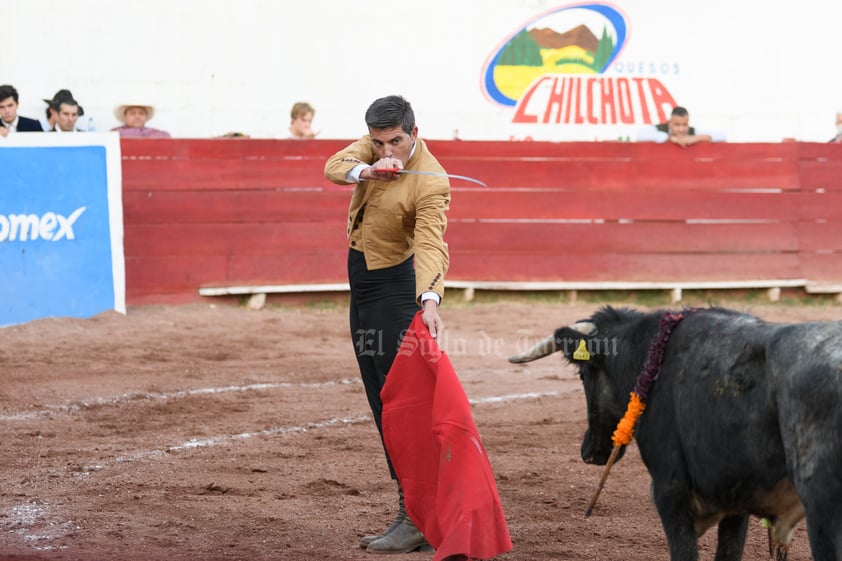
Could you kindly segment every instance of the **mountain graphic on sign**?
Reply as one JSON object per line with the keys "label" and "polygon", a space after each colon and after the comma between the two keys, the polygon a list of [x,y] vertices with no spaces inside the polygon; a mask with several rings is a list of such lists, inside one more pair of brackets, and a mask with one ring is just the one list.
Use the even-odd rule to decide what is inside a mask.
{"label": "mountain graphic on sign", "polygon": [[594,35],[588,27],[582,24],[565,32],[560,33],[550,28],[533,29],[528,32],[532,36],[539,47],[547,49],[559,49],[572,46],[578,46],[590,52],[596,52],[600,40]]}
{"label": "mountain graphic on sign", "polygon": [[491,53],[482,71],[482,85],[484,92],[489,99],[502,105],[514,107],[532,84],[546,76],[603,74],[616,59],[627,39],[627,24],[622,13],[611,5],[598,3],[578,4],[558,7],[541,14],[515,30]]}

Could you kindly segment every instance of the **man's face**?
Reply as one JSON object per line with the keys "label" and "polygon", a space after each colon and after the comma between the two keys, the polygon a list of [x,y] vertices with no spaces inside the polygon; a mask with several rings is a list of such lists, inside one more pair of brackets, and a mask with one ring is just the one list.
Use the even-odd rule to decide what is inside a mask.
{"label": "man's face", "polygon": [[686,136],[689,132],[689,116],[678,116],[672,115],[668,122],[668,129],[671,136]]}
{"label": "man's face", "polygon": [[379,159],[388,157],[398,159],[405,164],[409,158],[413,146],[417,137],[418,127],[413,128],[411,135],[404,132],[400,126],[387,129],[369,129],[372,145]]}
{"label": "man's face", "polygon": [[11,95],[10,96],[0,101],[0,117],[4,121],[10,123],[14,121],[17,117],[16,113],[18,104]]}
{"label": "man's face", "polygon": [[145,107],[128,107],[124,113],[125,119],[125,125],[129,127],[136,128],[144,127],[147,120],[147,113]]}
{"label": "man's face", "polygon": [[56,126],[62,130],[62,131],[69,132],[74,130],[76,122],[78,118],[78,106],[62,103],[59,107],[57,115]]}

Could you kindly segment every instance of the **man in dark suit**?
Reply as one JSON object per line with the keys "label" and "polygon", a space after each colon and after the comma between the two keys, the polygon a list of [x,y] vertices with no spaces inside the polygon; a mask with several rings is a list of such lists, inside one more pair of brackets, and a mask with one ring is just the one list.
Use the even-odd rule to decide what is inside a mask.
{"label": "man in dark suit", "polygon": [[0,136],[5,137],[11,132],[42,132],[43,128],[38,120],[16,115],[19,101],[18,91],[12,85],[2,85],[0,88]]}
{"label": "man in dark suit", "polygon": [[[45,118],[39,119],[43,130],[47,132],[55,129],[58,121],[60,107],[63,102],[69,101],[70,105],[76,105],[78,112],[77,119],[84,115],[84,108],[76,102],[70,90],[65,89],[61,89],[50,99],[44,98],[43,100],[48,106],[45,112]],[[87,127],[83,127],[75,126],[75,130],[79,131],[84,130],[88,130]]]}

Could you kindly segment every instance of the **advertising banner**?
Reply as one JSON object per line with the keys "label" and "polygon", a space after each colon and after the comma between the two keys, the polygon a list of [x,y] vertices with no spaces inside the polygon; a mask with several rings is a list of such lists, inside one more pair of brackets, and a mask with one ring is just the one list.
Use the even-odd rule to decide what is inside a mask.
{"label": "advertising banner", "polygon": [[[67,48],[67,37],[52,33],[31,37],[55,4],[50,0],[14,0],[15,23],[0,34],[0,52],[13,52],[23,45],[27,56],[3,57],[4,81],[18,88],[22,115],[41,115],[59,85],[70,88],[85,109],[85,129],[107,130],[122,124],[115,114],[116,106],[133,103],[155,107],[148,126],[166,131],[176,138],[207,138],[236,134],[257,138],[288,138],[293,104],[306,100],[315,110],[312,125],[318,139],[354,139],[365,133],[364,111],[378,97],[400,93],[413,103],[421,138],[481,141],[634,141],[639,129],[664,122],[675,104],[689,110],[691,126],[719,131],[729,142],[826,142],[836,134],[835,113],[842,109],[842,83],[835,68],[842,2],[805,0],[781,10],[762,0],[685,2],[665,0],[459,0],[390,3],[387,10],[379,0],[357,0],[351,10],[339,8],[334,0],[299,2],[241,0],[233,14],[227,0],[186,0],[152,3],[159,8],[132,12],[133,29],[155,29],[155,41],[125,41],[125,2],[83,0],[83,11],[97,16],[74,21],[73,64],[54,65],[55,54]],[[400,30],[401,40],[390,46],[382,37],[385,29]],[[49,77],[30,70],[50,67]]]}
{"label": "advertising banner", "polygon": [[123,245],[120,144],[118,133],[16,133],[0,140],[0,276],[0,327],[47,317],[88,317],[107,310],[125,313],[125,274]]}

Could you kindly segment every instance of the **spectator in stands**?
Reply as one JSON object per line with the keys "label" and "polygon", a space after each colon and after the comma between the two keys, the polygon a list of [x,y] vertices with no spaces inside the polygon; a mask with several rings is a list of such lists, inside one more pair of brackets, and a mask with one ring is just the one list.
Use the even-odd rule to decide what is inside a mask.
{"label": "spectator in stands", "polygon": [[289,128],[289,138],[294,139],[312,139],[319,133],[312,130],[312,121],[314,117],[315,110],[309,103],[303,102],[298,102],[293,105],[291,112],[291,124]]}
{"label": "spectator in stands", "polygon": [[[450,198],[448,179],[429,175],[402,175],[394,171],[402,168],[441,173],[443,169],[419,135],[412,106],[402,97],[393,95],[375,100],[366,111],[367,134],[329,158],[325,167],[325,176],[337,185],[356,184],[350,203],[348,226],[348,271],[350,287],[350,333],[356,349],[356,358],[375,423],[382,436],[382,403],[380,395],[404,333],[419,310],[424,324],[435,339],[445,328],[437,309],[444,293],[444,277],[449,265],[448,247],[443,238]],[[398,515],[388,529],[379,535],[362,537],[359,544],[374,553],[404,553],[428,546],[427,541],[406,513],[402,487],[398,481]],[[386,458],[392,479],[397,477],[387,451]],[[377,349],[371,349],[372,339],[377,339]]]}
{"label": "spectator in stands", "polygon": [[56,114],[56,122],[52,130],[55,132],[77,132],[76,125],[80,112],[80,108],[77,102],[71,98],[64,98],[53,104]]}
{"label": "spectator in stands", "polygon": [[700,142],[723,142],[727,139],[723,134],[711,131],[704,131],[689,126],[689,113],[687,109],[680,106],[675,106],[667,122],[645,127],[639,130],[636,138],[638,142],[674,143],[684,147],[690,146]]}
{"label": "spectator in stands", "polygon": [[836,122],[837,132],[836,136],[828,142],[835,143],[842,143],[842,110],[838,110],[836,114]]}
{"label": "spectator in stands", "polygon": [[116,107],[114,112],[115,116],[124,125],[110,129],[114,131],[118,131],[121,137],[130,138],[171,138],[170,134],[163,130],[147,127],[146,123],[153,118],[155,112],[154,107],[150,105],[133,103],[120,105]]}
{"label": "spectator in stands", "polygon": [[58,116],[58,108],[63,100],[70,100],[77,106],[78,112],[76,125],[74,127],[75,131],[88,130],[78,126],[78,117],[84,116],[84,108],[76,103],[70,90],[65,89],[61,89],[50,99],[44,98],[43,101],[48,104],[45,113],[45,118],[39,119],[44,131],[52,131],[56,124]]}
{"label": "spectator in stands", "polygon": [[19,102],[19,92],[11,85],[2,85],[0,88],[0,137],[5,137],[14,132],[43,132],[43,128],[38,120],[17,115],[17,111]]}

